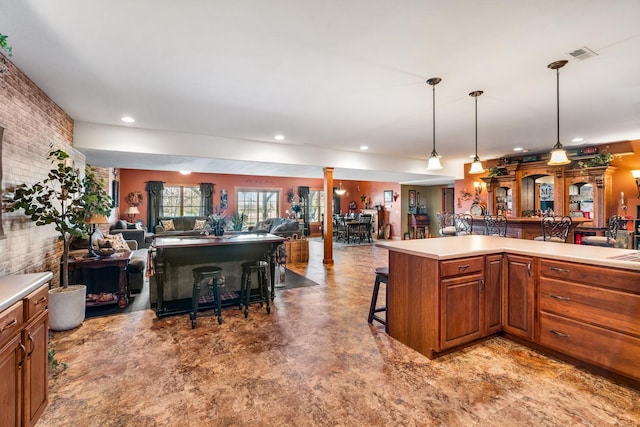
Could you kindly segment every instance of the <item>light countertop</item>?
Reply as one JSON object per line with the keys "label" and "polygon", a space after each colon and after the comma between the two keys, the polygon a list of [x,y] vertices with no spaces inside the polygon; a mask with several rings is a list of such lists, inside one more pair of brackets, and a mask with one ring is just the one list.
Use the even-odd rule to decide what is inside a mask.
{"label": "light countertop", "polygon": [[19,301],[31,293],[50,280],[53,276],[51,272],[46,272],[44,273],[22,274],[4,276],[0,277],[0,311],[2,311]]}
{"label": "light countertop", "polygon": [[376,246],[399,252],[440,260],[444,260],[470,256],[491,254],[503,252],[571,262],[576,262],[615,268],[619,268],[640,271],[640,251],[571,244],[477,235],[393,241],[377,241]]}

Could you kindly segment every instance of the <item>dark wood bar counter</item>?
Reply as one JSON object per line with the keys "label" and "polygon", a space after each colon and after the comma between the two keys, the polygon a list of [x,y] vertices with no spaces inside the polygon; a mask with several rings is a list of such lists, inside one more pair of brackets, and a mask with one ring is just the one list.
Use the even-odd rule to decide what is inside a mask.
{"label": "dark wood bar counter", "polygon": [[284,242],[284,238],[270,234],[252,233],[238,233],[217,237],[212,236],[157,238],[154,243],[155,253],[153,260],[154,275],[150,279],[150,301],[155,304],[158,317],[187,312],[180,304],[173,304],[169,302],[191,299],[193,284],[192,268],[208,265],[215,265],[222,268],[225,279],[225,293],[232,293],[240,289],[241,271],[241,263],[246,261],[263,260],[270,262],[271,272],[271,297],[274,298],[275,259],[273,255],[277,247]]}

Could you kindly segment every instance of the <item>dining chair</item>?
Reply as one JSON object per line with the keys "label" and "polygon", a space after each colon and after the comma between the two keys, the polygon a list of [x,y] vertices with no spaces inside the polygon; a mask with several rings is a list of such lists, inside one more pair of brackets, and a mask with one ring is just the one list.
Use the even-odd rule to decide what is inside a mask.
{"label": "dining chair", "polygon": [[566,243],[568,234],[573,220],[568,216],[544,216],[541,220],[542,235],[534,238],[537,241],[548,241]]}
{"label": "dining chair", "polygon": [[456,235],[458,236],[469,235],[473,234],[473,217],[469,214],[458,214],[454,219],[456,230]]}
{"label": "dining chair", "polygon": [[582,237],[582,244],[587,245],[597,246],[604,247],[615,247],[618,230],[620,229],[621,223],[622,218],[618,215],[614,215],[609,218],[607,229],[605,231],[604,236],[586,236]]}
{"label": "dining chair", "polygon": [[486,235],[492,236],[507,237],[507,232],[508,222],[506,216],[502,215],[493,215],[489,214],[484,216],[485,234]]}
{"label": "dining chair", "polygon": [[372,241],[371,231],[372,221],[372,215],[368,214],[361,214],[359,218],[359,226],[358,233],[359,243],[366,239],[370,244]]}
{"label": "dining chair", "polygon": [[438,218],[440,236],[442,237],[455,236],[457,232],[454,219],[456,214],[452,213],[445,213],[437,212],[437,220]]}

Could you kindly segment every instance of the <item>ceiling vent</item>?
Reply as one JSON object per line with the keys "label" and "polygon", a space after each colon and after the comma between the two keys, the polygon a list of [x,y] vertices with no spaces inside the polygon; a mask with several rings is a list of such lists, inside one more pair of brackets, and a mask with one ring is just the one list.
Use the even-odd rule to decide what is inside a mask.
{"label": "ceiling vent", "polygon": [[569,55],[576,59],[583,60],[599,55],[597,53],[585,46],[582,47],[577,49],[573,51],[569,52]]}

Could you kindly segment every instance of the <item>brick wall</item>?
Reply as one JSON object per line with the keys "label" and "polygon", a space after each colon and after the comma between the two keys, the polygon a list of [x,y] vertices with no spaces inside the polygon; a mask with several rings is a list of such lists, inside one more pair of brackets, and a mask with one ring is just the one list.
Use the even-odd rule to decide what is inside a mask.
{"label": "brick wall", "polygon": [[[0,185],[3,193],[9,188],[22,183],[32,183],[44,179],[50,167],[47,157],[50,144],[71,154],[77,166],[84,168],[85,157],[70,146],[73,144],[73,120],[27,77],[10,62],[8,74],[0,75],[0,126],[4,128],[4,136],[2,140],[2,180]],[[58,283],[59,271],[59,261],[63,246],[57,239],[58,235],[52,225],[36,227],[22,212],[9,213],[3,211],[1,216],[4,233],[0,238],[0,275],[52,271],[54,275],[54,283]]]}

